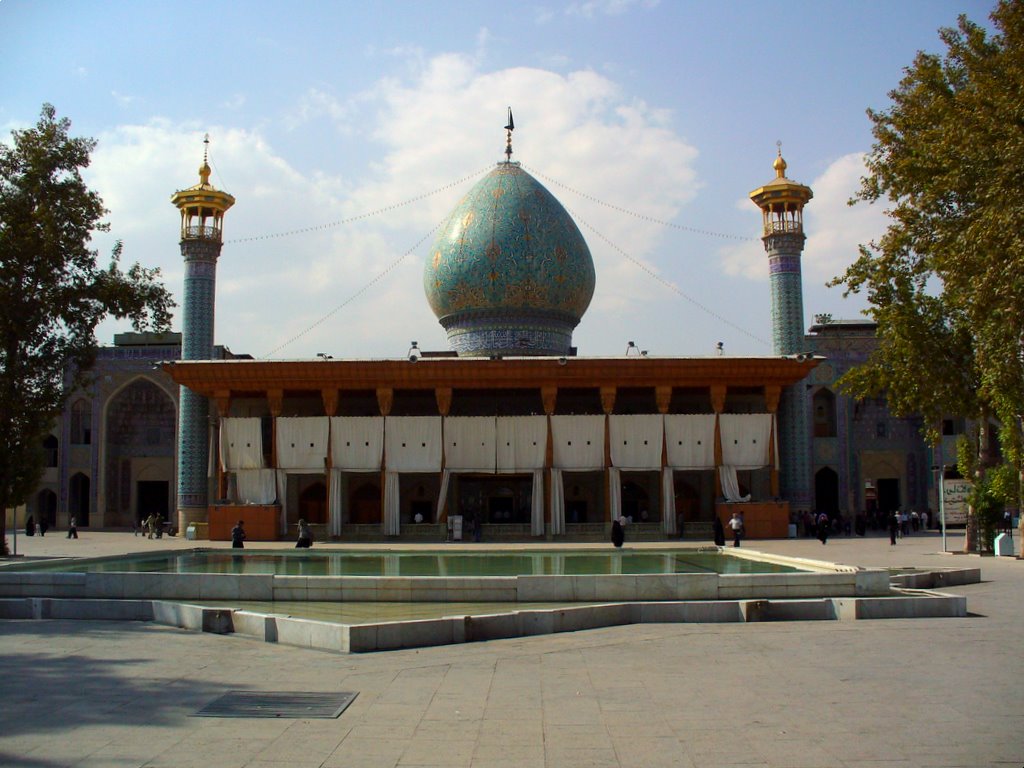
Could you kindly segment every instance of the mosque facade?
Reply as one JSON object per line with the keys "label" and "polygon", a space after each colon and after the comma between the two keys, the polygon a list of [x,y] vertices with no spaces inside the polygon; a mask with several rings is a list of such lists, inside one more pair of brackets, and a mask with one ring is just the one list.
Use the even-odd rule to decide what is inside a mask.
{"label": "mosque facade", "polygon": [[[245,519],[251,539],[290,537],[301,517],[320,535],[341,540],[405,539],[434,541],[456,533],[488,539],[603,539],[615,517],[631,520],[631,538],[710,537],[712,519],[743,510],[749,536],[785,536],[790,519],[811,508],[854,510],[868,503],[864,462],[874,456],[900,480],[887,503],[924,504],[929,460],[909,422],[896,425],[881,404],[872,451],[850,454],[849,421],[834,415],[853,407],[834,392],[833,382],[855,359],[828,341],[830,329],[804,334],[800,259],[804,242],[802,214],[812,190],[787,178],[781,152],[774,165],[775,178],[750,194],[763,214],[762,237],[770,267],[773,355],[761,357],[656,357],[632,347],[619,357],[579,356],[571,337],[589,305],[598,277],[584,237],[556,198],[509,156],[458,202],[431,249],[424,268],[424,296],[448,335],[451,350],[431,353],[414,345],[406,359],[253,360],[214,346],[215,280],[226,215],[235,198],[211,185],[205,158],[196,185],[171,196],[181,215],[181,252],[186,265],[182,333],[159,339],[127,333],[100,354],[94,386],[74,396],[46,445],[54,460],[28,510],[60,525],[73,513],[84,527],[129,527],[153,511],[201,537],[223,538],[236,519]],[[830,429],[819,422],[830,403],[835,423]]]}

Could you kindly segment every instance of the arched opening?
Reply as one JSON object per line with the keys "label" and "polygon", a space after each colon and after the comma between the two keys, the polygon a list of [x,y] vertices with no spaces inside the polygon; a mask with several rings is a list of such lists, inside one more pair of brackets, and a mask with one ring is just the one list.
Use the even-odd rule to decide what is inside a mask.
{"label": "arched opening", "polygon": [[813,398],[814,432],[814,437],[836,437],[836,401],[835,396],[827,387],[817,390]]}
{"label": "arched opening", "polygon": [[310,524],[322,525],[327,523],[328,519],[327,496],[327,488],[325,483],[318,481],[304,489],[299,496],[299,517]]}
{"label": "arched opening", "polygon": [[56,437],[52,435],[48,435],[43,441],[42,445],[44,454],[44,466],[49,468],[58,466],[58,441]]}
{"label": "arched opening", "polygon": [[105,499],[103,525],[108,526],[133,526],[155,513],[164,521],[169,519],[173,501],[176,410],[172,398],[157,384],[146,378],[138,378],[127,385],[113,396],[105,408],[103,495]]}
{"label": "arched opening", "polygon": [[78,399],[72,405],[70,423],[70,442],[74,445],[91,445],[91,420],[92,414],[90,401],[83,399]]}
{"label": "arched opening", "polygon": [[815,474],[815,507],[818,512],[825,512],[832,516],[839,512],[839,483],[838,474],[829,467],[824,467]]}
{"label": "arched opening", "polygon": [[349,523],[354,524],[381,524],[381,490],[379,484],[374,482],[364,482],[356,487],[350,495],[349,513]]}
{"label": "arched opening", "polygon": [[90,479],[82,473],[77,473],[71,477],[69,484],[68,510],[69,518],[75,518],[77,526],[86,528],[89,524],[90,502],[90,490],[91,486]]}
{"label": "arched opening", "polygon": [[35,515],[38,522],[45,521],[49,527],[55,527],[57,522],[57,507],[58,501],[56,493],[49,489],[43,489],[36,495],[36,510]]}

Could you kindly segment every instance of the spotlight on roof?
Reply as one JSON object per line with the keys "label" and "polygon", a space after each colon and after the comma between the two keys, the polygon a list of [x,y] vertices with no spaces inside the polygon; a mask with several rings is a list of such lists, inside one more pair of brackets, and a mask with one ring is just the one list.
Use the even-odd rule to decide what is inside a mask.
{"label": "spotlight on roof", "polygon": [[413,363],[418,361],[422,354],[421,350],[419,349],[417,341],[412,341],[409,349],[407,353],[408,360]]}
{"label": "spotlight on roof", "polygon": [[626,356],[640,356],[640,351],[634,341],[629,341],[625,353]]}
{"label": "spotlight on roof", "polygon": [[716,345],[716,352],[718,356],[722,356],[724,349],[724,343],[720,340]]}
{"label": "spotlight on roof", "polygon": [[333,356],[329,354],[321,352],[317,352],[319,353],[316,353],[316,358],[317,357],[324,360],[328,360],[333,359]]}

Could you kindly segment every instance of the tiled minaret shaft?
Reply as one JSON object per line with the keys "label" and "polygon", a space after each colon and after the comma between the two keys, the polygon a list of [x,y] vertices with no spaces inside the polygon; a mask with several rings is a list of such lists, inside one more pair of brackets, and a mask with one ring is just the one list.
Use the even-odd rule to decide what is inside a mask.
{"label": "tiled minaret shaft", "polygon": [[[763,212],[763,243],[769,259],[773,352],[777,355],[796,355],[804,352],[804,324],[802,294],[801,257],[805,238],[802,223],[802,208],[814,196],[810,188],[785,177],[786,164],[780,152],[773,165],[777,178],[751,193],[750,198]],[[780,399],[777,423],[781,470],[781,493],[795,511],[810,509],[812,501],[810,437],[805,385],[803,380],[784,390]]]}
{"label": "tiled minaret shaft", "polygon": [[[204,153],[204,162],[199,170],[200,184],[173,194],[172,202],[181,212],[181,253],[185,263],[185,271],[182,314],[182,361],[213,359],[216,273],[217,260],[221,251],[224,213],[235,203],[231,194],[215,189],[209,182],[210,170]],[[210,446],[209,401],[182,385],[180,393],[177,465],[178,529],[184,531],[191,522],[206,522],[208,511]]]}

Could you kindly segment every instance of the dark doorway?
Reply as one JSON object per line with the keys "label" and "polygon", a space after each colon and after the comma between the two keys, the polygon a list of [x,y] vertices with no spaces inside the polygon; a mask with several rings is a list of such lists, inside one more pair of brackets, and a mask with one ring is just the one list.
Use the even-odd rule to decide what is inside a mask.
{"label": "dark doorway", "polygon": [[326,484],[322,482],[316,482],[302,491],[299,498],[299,518],[305,520],[308,524],[327,524],[327,491]]}
{"label": "dark doorway", "polygon": [[161,520],[165,522],[169,521],[169,481],[138,481],[136,487],[136,523],[144,520],[154,513],[160,516]]}
{"label": "dark doorway", "polygon": [[899,509],[901,505],[900,496],[900,482],[898,478],[883,478],[876,481],[878,500],[878,509],[884,513],[892,512]]}
{"label": "dark doorway", "polygon": [[354,524],[379,524],[381,520],[381,492],[380,487],[377,483],[368,482],[361,485],[352,492],[350,499],[350,508],[349,523]]}
{"label": "dark doorway", "polygon": [[815,475],[815,507],[818,512],[825,512],[832,516],[839,512],[839,481],[838,474],[828,466],[819,470]]}
{"label": "dark doorway", "polygon": [[82,473],[77,473],[70,478],[69,489],[69,501],[68,510],[69,518],[74,516],[78,527],[89,527],[90,499],[90,479]]}
{"label": "dark doorway", "polygon": [[46,522],[48,526],[55,527],[57,523],[57,495],[52,490],[44,489],[37,494],[36,515],[37,519]]}
{"label": "dark doorway", "polygon": [[621,495],[621,514],[634,522],[646,521],[649,516],[650,504],[647,492],[637,483],[630,481],[622,482]]}

